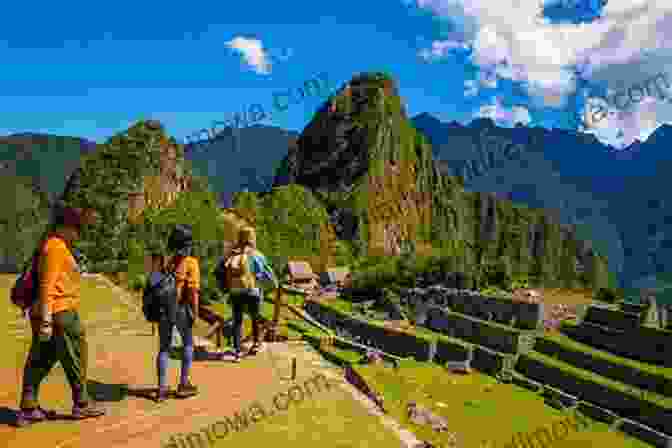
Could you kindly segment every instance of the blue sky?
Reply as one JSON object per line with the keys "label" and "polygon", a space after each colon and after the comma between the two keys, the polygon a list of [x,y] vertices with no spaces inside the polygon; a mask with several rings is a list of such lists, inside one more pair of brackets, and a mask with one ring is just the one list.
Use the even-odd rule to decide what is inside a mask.
{"label": "blue sky", "polygon": [[[505,127],[520,121],[531,126],[566,127],[571,109],[585,103],[569,75],[576,66],[591,85],[617,89],[616,84],[627,85],[662,71],[669,53],[669,8],[653,0],[612,0],[604,7],[594,0],[546,0],[545,10],[540,0],[383,0],[324,2],[206,2],[195,0],[188,3],[130,2],[123,0],[102,6],[82,1],[56,2],[36,7],[28,2],[10,2],[2,8],[5,20],[0,31],[0,53],[4,62],[0,75],[0,135],[21,132],[44,132],[85,137],[99,142],[140,119],[153,118],[162,121],[170,134],[181,140],[189,133],[224,119],[256,102],[271,110],[274,93],[298,86],[324,72],[335,88],[361,71],[385,71],[396,77],[410,116],[427,111],[446,121],[468,122],[477,116],[490,116]],[[613,144],[616,126],[625,126],[625,140],[645,136],[672,116],[667,104],[642,101],[644,111],[600,121],[599,138]],[[264,123],[301,131],[319,104],[318,98],[311,98]]]}

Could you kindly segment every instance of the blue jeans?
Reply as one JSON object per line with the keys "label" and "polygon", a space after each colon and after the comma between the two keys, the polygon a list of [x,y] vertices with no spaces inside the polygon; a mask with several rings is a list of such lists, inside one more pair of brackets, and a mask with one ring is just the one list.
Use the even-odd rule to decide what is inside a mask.
{"label": "blue jeans", "polygon": [[187,309],[188,305],[179,305],[177,309],[176,322],[171,324],[165,315],[159,322],[159,352],[156,360],[159,388],[164,389],[167,387],[166,383],[168,359],[172,341],[172,335],[173,327],[176,327],[182,338],[184,349],[182,360],[181,375],[181,384],[187,384],[189,380],[189,373],[193,360],[193,352],[194,348],[192,327],[193,321]]}

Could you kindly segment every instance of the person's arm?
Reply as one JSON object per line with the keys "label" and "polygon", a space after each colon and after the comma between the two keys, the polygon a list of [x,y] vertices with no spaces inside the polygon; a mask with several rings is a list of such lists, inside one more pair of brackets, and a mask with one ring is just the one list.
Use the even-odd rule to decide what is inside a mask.
{"label": "person's arm", "polygon": [[187,299],[192,308],[194,319],[198,317],[199,304],[200,300],[200,267],[198,261],[194,258],[190,258],[190,262],[187,268],[187,289],[189,296]]}
{"label": "person's arm", "polygon": [[265,281],[272,282],[276,290],[279,285],[277,278],[274,273],[272,269],[265,256],[258,252],[255,253],[253,258],[255,267],[255,273],[260,279]]}
{"label": "person's arm", "polygon": [[38,271],[39,277],[38,296],[33,308],[33,317],[42,322],[42,326],[50,326],[52,321],[52,314],[51,312],[54,292],[56,288],[56,283],[59,276],[63,271],[69,251],[64,247],[55,247],[51,246],[47,251],[41,251],[39,255],[39,264]]}

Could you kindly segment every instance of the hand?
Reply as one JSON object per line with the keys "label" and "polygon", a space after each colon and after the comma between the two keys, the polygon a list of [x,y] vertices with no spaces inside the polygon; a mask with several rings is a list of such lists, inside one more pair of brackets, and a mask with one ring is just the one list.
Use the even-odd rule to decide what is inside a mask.
{"label": "hand", "polygon": [[42,341],[47,341],[52,337],[53,333],[53,326],[51,320],[46,319],[42,319],[39,323],[39,336]]}
{"label": "hand", "polygon": [[193,327],[195,323],[195,322],[198,318],[198,304],[193,304],[191,305],[192,317],[191,326]]}

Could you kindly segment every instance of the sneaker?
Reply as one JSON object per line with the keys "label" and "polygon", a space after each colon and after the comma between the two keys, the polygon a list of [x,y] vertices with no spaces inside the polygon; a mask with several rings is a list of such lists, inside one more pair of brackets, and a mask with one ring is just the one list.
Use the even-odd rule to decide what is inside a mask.
{"label": "sneaker", "polygon": [[198,394],[198,390],[196,386],[194,386],[190,381],[185,384],[180,384],[175,395],[179,398],[185,398],[192,397]]}
{"label": "sneaker", "polygon": [[72,417],[77,420],[81,420],[89,418],[95,418],[100,417],[106,414],[105,410],[91,403],[80,405],[73,406]]}
{"label": "sneaker", "polygon": [[236,363],[240,363],[241,361],[241,355],[239,352],[235,352],[237,353],[234,353],[232,358],[232,362]]}
{"label": "sneaker", "polygon": [[254,343],[248,352],[248,355],[253,356],[263,350],[263,346],[262,343]]}
{"label": "sneaker", "polygon": [[53,411],[47,411],[40,407],[36,408],[30,409],[22,409],[17,413],[15,425],[18,427],[22,427],[27,426],[31,424],[43,421],[54,417],[56,413]]}
{"label": "sneaker", "polygon": [[155,400],[157,403],[161,403],[166,401],[167,399],[168,401],[170,391],[166,388],[159,388],[157,391],[156,399]]}

